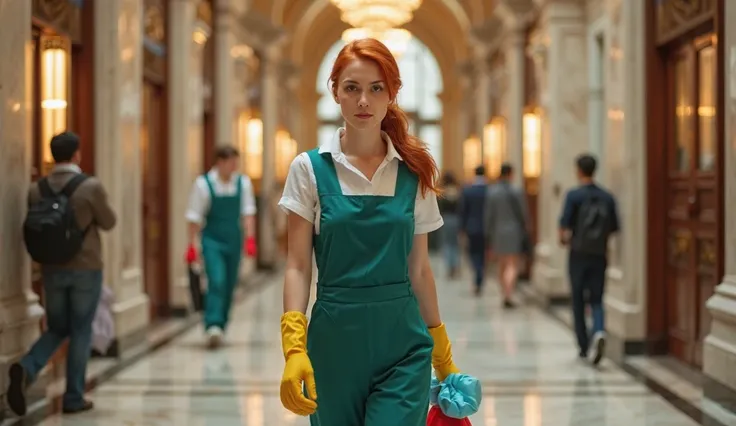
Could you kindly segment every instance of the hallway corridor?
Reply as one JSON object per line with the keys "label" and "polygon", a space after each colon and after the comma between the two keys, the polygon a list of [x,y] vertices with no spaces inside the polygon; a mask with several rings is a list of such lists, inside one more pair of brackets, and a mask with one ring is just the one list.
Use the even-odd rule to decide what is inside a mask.
{"label": "hallway corridor", "polygon": [[[481,299],[473,298],[465,281],[450,282],[438,278],[442,312],[454,345],[455,360],[461,369],[480,378],[484,388],[484,400],[480,411],[472,419],[474,426],[573,426],[581,425],[632,426],[652,425],[687,426],[697,424],[605,359],[599,372],[577,360],[571,332],[535,307],[503,311],[492,285]],[[97,388],[90,394],[97,407],[94,411],[76,416],[48,418],[42,425],[107,426],[129,425],[294,426],[307,425],[309,420],[292,415],[282,408],[278,396],[278,387],[283,365],[279,334],[279,317],[281,313],[281,286],[279,277],[236,308],[236,319],[228,334],[228,345],[219,352],[209,352],[203,349],[201,328],[194,329]]]}

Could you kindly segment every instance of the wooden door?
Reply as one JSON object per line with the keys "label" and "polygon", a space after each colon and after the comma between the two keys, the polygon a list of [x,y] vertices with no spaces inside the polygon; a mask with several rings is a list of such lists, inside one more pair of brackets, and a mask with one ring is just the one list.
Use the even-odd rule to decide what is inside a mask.
{"label": "wooden door", "polygon": [[167,316],[169,309],[169,283],[166,270],[168,265],[167,250],[167,208],[165,195],[167,191],[167,164],[168,152],[166,148],[167,142],[163,133],[164,91],[160,86],[144,80],[143,89],[141,131],[142,196],[144,285],[150,301],[151,319]]}
{"label": "wooden door", "polygon": [[667,167],[665,190],[667,201],[666,231],[667,251],[665,274],[669,352],[681,360],[698,367],[702,365],[702,341],[708,332],[711,320],[705,304],[718,282],[717,270],[719,241],[722,237],[718,224],[719,211],[718,180],[719,132],[717,117],[720,113],[718,99],[718,64],[715,34],[706,34],[671,52],[666,66],[669,86],[666,145]]}

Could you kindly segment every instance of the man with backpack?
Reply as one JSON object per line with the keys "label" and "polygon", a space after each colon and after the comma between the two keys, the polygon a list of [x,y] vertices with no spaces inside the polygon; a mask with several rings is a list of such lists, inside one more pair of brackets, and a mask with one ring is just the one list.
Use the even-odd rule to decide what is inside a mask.
{"label": "man with backpack", "polygon": [[[571,286],[572,303],[575,331],[579,347],[579,356],[583,359],[590,357],[593,364],[597,365],[603,357],[605,348],[605,332],[603,298],[606,277],[608,244],[609,237],[620,230],[620,225],[614,196],[593,181],[597,163],[593,156],[585,154],[576,159],[578,181],[580,185],[567,193],[559,225],[559,238],[562,245],[569,247],[568,269]],[[586,327],[585,312],[586,300],[590,307],[593,321],[593,328],[590,338]]]}
{"label": "man with backpack", "polygon": [[7,402],[12,411],[21,416],[27,412],[25,389],[32,383],[65,339],[69,338],[66,375],[66,388],[62,402],[64,414],[87,411],[93,408],[92,402],[84,399],[86,369],[91,349],[92,327],[102,288],[102,251],[99,230],[110,230],[116,225],[116,216],[108,203],[106,191],[98,179],[84,175],[79,166],[81,158],[79,137],[73,133],[65,132],[53,137],[50,146],[55,165],[49,175],[32,184],[29,191],[29,207],[23,230],[26,247],[32,259],[40,264],[44,288],[47,329],[20,361],[11,365],[9,372],[9,386],[7,390]]}

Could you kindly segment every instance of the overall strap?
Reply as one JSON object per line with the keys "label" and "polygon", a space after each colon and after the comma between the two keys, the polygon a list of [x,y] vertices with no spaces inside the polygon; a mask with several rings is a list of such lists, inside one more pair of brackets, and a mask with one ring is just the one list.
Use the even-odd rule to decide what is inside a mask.
{"label": "overall strap", "polygon": [[208,187],[210,195],[211,200],[214,200],[215,196],[215,192],[211,181],[209,175],[209,173],[205,173],[203,176]]}
{"label": "overall strap", "polygon": [[236,186],[237,184],[236,191],[236,197],[240,200],[242,200],[243,179],[242,175],[238,174],[235,176],[236,180]]}
{"label": "overall strap", "polygon": [[314,149],[307,152],[315,175],[318,194],[319,196],[328,195],[338,195],[342,194],[341,188],[337,177],[337,173],[335,167],[331,154],[327,153],[323,154],[319,153],[318,149]]}
{"label": "overall strap", "polygon": [[413,201],[417,196],[419,179],[417,175],[410,171],[405,162],[399,160],[395,193],[395,196],[399,196],[411,199]]}

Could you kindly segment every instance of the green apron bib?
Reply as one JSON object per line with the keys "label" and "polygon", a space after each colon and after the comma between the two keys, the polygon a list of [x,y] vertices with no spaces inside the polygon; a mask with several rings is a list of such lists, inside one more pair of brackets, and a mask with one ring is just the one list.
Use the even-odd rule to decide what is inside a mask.
{"label": "green apron bib", "polygon": [[207,279],[207,288],[204,317],[205,328],[216,326],[224,329],[228,323],[233,293],[237,283],[243,243],[243,232],[241,222],[241,205],[242,187],[239,174],[232,177],[237,181],[237,189],[235,195],[223,196],[217,196],[209,176],[205,174],[205,179],[209,189],[211,201],[210,208],[206,218],[206,224],[202,232],[202,251]]}
{"label": "green apron bib", "polygon": [[400,162],[394,196],[347,196],[342,194],[331,155],[312,150],[308,154],[314,169],[321,208],[320,233],[313,238],[318,272],[317,297],[312,310],[308,333],[308,353],[314,367],[318,398],[318,410],[310,418],[311,426],[425,426],[428,409],[433,341],[422,318],[409,281],[408,260],[414,237],[414,210],[418,179]]}

